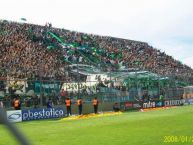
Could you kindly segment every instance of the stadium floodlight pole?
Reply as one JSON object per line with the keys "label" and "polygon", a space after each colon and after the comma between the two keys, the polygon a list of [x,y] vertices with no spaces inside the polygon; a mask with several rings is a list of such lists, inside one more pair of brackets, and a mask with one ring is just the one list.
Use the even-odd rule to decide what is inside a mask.
{"label": "stadium floodlight pole", "polygon": [[6,117],[5,112],[4,110],[0,108],[0,123],[3,123],[10,131],[16,138],[20,143],[22,145],[31,145],[31,143],[29,143],[29,142],[23,135],[16,127],[16,126],[8,121]]}

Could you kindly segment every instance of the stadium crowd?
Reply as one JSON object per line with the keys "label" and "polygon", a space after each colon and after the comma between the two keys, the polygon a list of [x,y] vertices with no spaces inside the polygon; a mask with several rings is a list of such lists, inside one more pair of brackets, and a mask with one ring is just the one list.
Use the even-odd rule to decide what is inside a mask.
{"label": "stadium crowd", "polygon": [[193,78],[193,71],[189,66],[185,65],[171,57],[147,44],[147,43],[105,36],[101,36],[76,32],[63,29],[53,28],[49,23],[44,26],[35,25],[24,23],[19,23],[2,20],[0,22],[0,77],[7,77],[35,79],[49,79],[51,78],[60,80],[71,81],[74,79],[64,70],[68,64],[74,64],[79,63],[96,65],[107,71],[109,70],[116,71],[121,68],[138,68],[141,70],[147,70],[165,76],[171,76],[179,78]]}

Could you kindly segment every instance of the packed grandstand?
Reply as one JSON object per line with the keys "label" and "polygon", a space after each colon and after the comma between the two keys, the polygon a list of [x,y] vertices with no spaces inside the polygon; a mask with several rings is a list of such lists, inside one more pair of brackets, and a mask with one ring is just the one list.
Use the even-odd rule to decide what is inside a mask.
{"label": "packed grandstand", "polygon": [[185,65],[157,49],[154,48],[146,43],[142,42],[117,38],[106,36],[100,36],[76,32],[63,29],[54,28],[49,24],[42,26],[24,23],[19,23],[2,20],[0,22],[0,66],[1,70],[0,74],[2,78],[7,76],[19,78],[36,78],[40,77],[47,78],[61,79],[70,81],[71,78],[66,74],[64,69],[66,65],[73,63],[77,63],[97,65],[103,69],[107,69],[111,67],[111,71],[116,71],[122,67],[127,68],[138,68],[141,70],[147,70],[165,76],[174,76],[178,78],[193,78],[193,71],[189,66]]}
{"label": "packed grandstand", "polygon": [[[10,93],[9,88],[19,89],[17,87],[18,80],[24,80],[29,83],[23,83],[22,86],[28,87],[28,90],[23,89],[20,94],[29,92],[31,90],[41,93],[43,87],[45,91],[48,86],[53,89],[50,82],[62,81],[63,84],[55,83],[51,84],[55,86],[58,84],[56,96],[62,89],[68,92],[83,93],[83,89],[89,95],[93,94],[93,89],[84,87],[89,81],[89,85],[95,87],[95,92],[116,92],[120,97],[122,92],[118,92],[116,90],[128,91],[131,95],[130,98],[140,97],[139,90],[143,94],[147,92],[153,97],[159,97],[161,93],[163,96],[167,86],[171,89],[175,87],[174,94],[169,93],[168,96],[172,97],[176,97],[176,90],[180,87],[193,83],[193,70],[188,66],[155,48],[144,42],[129,40],[107,36],[101,36],[71,31],[65,29],[53,28],[51,24],[47,23],[45,26],[1,20],[0,23],[0,67],[1,89],[7,93]],[[49,83],[45,84],[37,83],[39,82],[48,81]],[[131,94],[135,87],[137,87],[136,93]],[[176,83],[170,86],[171,81],[169,79],[170,77],[172,81]],[[136,75],[139,81],[136,85]],[[33,80],[34,85],[30,88],[30,86]],[[98,83],[91,83],[96,81],[96,76]],[[182,96],[182,91],[178,97]],[[12,80],[16,81],[11,84]],[[114,83],[110,83],[113,79]],[[158,88],[156,92],[154,88]],[[52,89],[49,93],[53,93]],[[113,95],[111,93],[111,100]]]}

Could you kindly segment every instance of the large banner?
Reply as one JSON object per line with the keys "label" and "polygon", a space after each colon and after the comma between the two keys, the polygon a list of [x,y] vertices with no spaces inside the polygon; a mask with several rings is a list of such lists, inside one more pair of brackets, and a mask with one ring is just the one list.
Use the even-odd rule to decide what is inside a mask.
{"label": "large banner", "polygon": [[35,87],[34,91],[37,95],[38,94],[42,93],[42,90],[45,94],[49,94],[53,92],[53,91],[56,92],[60,92],[60,84],[59,83],[47,82],[41,82],[43,83],[39,82],[35,82]]}
{"label": "large banner", "polygon": [[179,106],[184,104],[184,100],[182,99],[178,99],[176,100],[165,100],[164,102],[164,106],[167,106],[165,107],[170,106]]}
{"label": "large banner", "polygon": [[[120,102],[120,106],[121,110],[130,110],[134,109],[134,102],[128,101],[124,102]],[[138,107],[141,108],[141,105]]]}
{"label": "large banner", "polygon": [[65,108],[51,108],[47,109],[43,108],[41,109],[30,109],[22,110],[22,119],[23,121],[34,120],[44,119],[57,118],[64,117],[66,113]]}
{"label": "large banner", "polygon": [[92,91],[96,91],[96,87],[98,83],[99,82],[94,81],[96,82],[87,82],[73,83],[65,83],[63,84],[61,89],[63,89],[69,92],[78,92],[78,88],[80,90],[84,89],[88,89],[88,88],[92,90]]}
{"label": "large banner", "polygon": [[28,88],[28,86],[27,79],[21,79],[11,78],[7,78],[6,86],[6,90],[7,94],[10,90],[8,89],[11,89],[15,91],[15,94],[25,94],[26,92],[26,88]]}
{"label": "large banner", "polygon": [[128,102],[121,102],[120,104],[121,108],[125,110],[140,109],[145,109],[150,108],[161,107],[162,106],[162,102],[158,101],[149,101],[145,102],[139,101],[135,101],[131,102],[127,101]]}
{"label": "large banner", "polygon": [[191,99],[184,99],[184,105],[193,105],[193,98],[189,98]]}
{"label": "large banner", "polygon": [[21,122],[22,120],[22,111],[20,110],[15,110],[11,111],[7,111],[7,120],[10,122]]}
{"label": "large banner", "polygon": [[[146,109],[150,108],[163,107],[175,106],[179,106],[184,104],[185,100],[181,99],[177,99],[173,100],[154,100],[153,102],[153,100],[145,102],[139,101],[132,101],[120,102],[120,105],[121,109],[126,110],[141,109]],[[188,100],[187,102],[189,103],[193,103],[193,98],[192,100]]]}

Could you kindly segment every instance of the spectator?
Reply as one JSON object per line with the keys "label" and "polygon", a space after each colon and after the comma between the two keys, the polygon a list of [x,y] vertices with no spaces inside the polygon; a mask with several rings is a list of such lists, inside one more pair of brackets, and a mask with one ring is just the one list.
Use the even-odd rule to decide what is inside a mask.
{"label": "spectator", "polygon": [[94,108],[94,113],[97,114],[98,112],[98,106],[99,102],[96,96],[92,101],[92,104]]}
{"label": "spectator", "polygon": [[38,96],[34,95],[32,98],[33,106],[33,108],[38,108],[39,100],[38,101]]}
{"label": "spectator", "polygon": [[20,110],[21,108],[21,103],[19,97],[17,96],[13,101],[13,106],[15,110]]}
{"label": "spectator", "polygon": [[113,108],[114,112],[116,112],[120,111],[120,108],[118,103],[116,103],[118,102],[114,103]]}
{"label": "spectator", "polygon": [[66,108],[67,112],[67,116],[71,116],[71,105],[72,103],[70,98],[67,98],[65,101]]}
{"label": "spectator", "polygon": [[53,102],[50,97],[47,103],[47,108],[53,108]]}
{"label": "spectator", "polygon": [[77,101],[77,103],[79,115],[82,115],[82,106],[83,102],[81,98],[78,98]]}
{"label": "spectator", "polygon": [[60,95],[63,101],[64,100],[65,100],[67,96],[67,90],[66,92],[63,88],[60,93]]}

